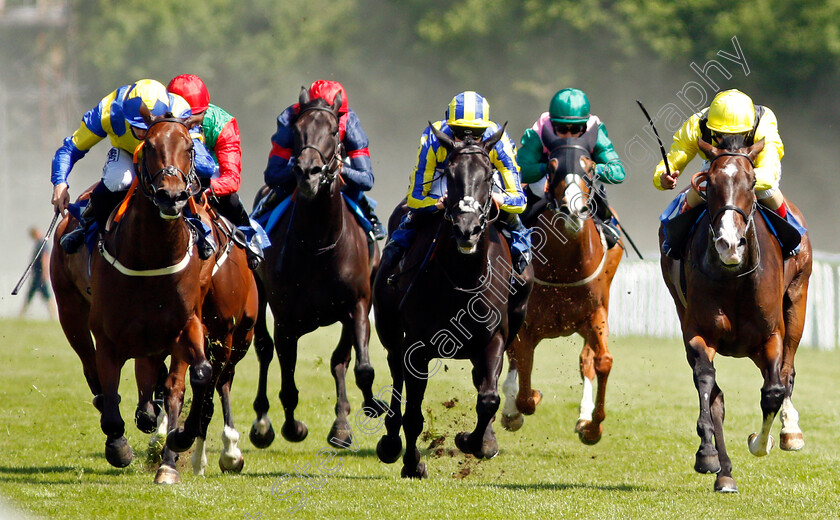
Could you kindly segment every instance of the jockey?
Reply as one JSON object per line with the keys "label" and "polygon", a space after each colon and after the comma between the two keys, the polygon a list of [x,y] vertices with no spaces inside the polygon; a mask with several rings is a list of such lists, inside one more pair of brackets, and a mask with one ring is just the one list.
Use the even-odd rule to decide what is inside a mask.
{"label": "jockey", "polygon": [[[51,167],[51,179],[54,186],[52,202],[57,212],[63,212],[69,207],[68,176],[75,163],[87,154],[92,147],[105,138],[109,138],[112,147],[108,153],[101,180],[90,193],[90,201],[81,215],[80,224],[71,232],[63,236],[59,244],[67,254],[75,253],[84,241],[86,230],[95,221],[98,225],[100,232],[104,232],[106,222],[115,206],[122,200],[135,177],[133,153],[146,136],[148,127],[140,113],[140,106],[145,105],[152,116],[163,116],[169,114],[182,119],[191,116],[190,108],[184,99],[176,95],[170,95],[162,84],[154,80],[143,79],[134,83],[120,87],[103,98],[98,104],[83,115],[80,127],[70,136],[64,139],[63,145],[56,151]],[[193,135],[195,147],[195,167],[198,174],[204,177],[213,176],[217,169],[211,156],[200,142]],[[209,255],[205,246],[200,252]]]}
{"label": "jockey", "polygon": [[238,195],[241,179],[241,140],[237,120],[226,111],[211,103],[208,90],[200,77],[190,74],[183,74],[172,79],[167,86],[169,92],[181,96],[189,103],[193,115],[201,115],[199,131],[200,138],[219,166],[220,176],[210,180],[211,198],[212,206],[237,227],[235,232],[241,244],[245,244],[249,267],[255,270],[262,259],[262,253],[258,246],[248,241],[240,228],[251,229],[251,223],[247,213]]}
{"label": "jockey", "polygon": [[[547,175],[546,170],[550,152],[548,139],[582,138],[588,144],[590,156],[594,162],[594,172],[599,180],[608,184],[619,184],[624,181],[626,173],[618,155],[607,133],[606,127],[596,114],[590,114],[590,103],[584,91],[573,88],[566,88],[555,93],[550,102],[549,111],[542,114],[532,127],[526,130],[521,140],[517,158],[521,169],[522,182],[528,184],[538,183],[543,185]],[[601,186],[594,190],[595,215],[606,226],[608,243],[615,245],[619,232],[613,227],[610,210],[605,191]],[[544,191],[541,187],[536,193],[530,185],[527,189],[536,197],[545,197]]]}
{"label": "jockey", "polygon": [[[369,141],[356,114],[349,106],[348,98],[344,88],[339,82],[326,80],[316,80],[309,88],[310,99],[322,98],[329,104],[333,103],[337,94],[341,93],[342,103],[339,109],[339,133],[346,156],[342,164],[341,175],[346,184],[341,191],[359,205],[371,223],[373,236],[377,240],[384,238],[386,233],[382,224],[374,212],[376,203],[364,193],[373,187],[374,179],[369,151]],[[282,112],[277,118],[277,131],[271,136],[272,146],[264,176],[266,184],[273,188],[278,202],[289,196],[295,189],[296,181],[292,170],[295,164],[293,155],[294,139],[293,127],[298,115],[299,104],[294,104]]]}
{"label": "jockey", "polygon": [[[708,160],[699,149],[698,140],[702,139],[714,146],[724,135],[745,134],[745,145],[750,146],[764,138],[764,147],[753,162],[756,181],[754,190],[758,201],[790,222],[795,217],[787,212],[784,197],[779,187],[781,172],[781,159],[784,154],[784,146],[779,134],[776,116],[768,107],[754,104],[751,98],[742,92],[734,89],[720,92],[714,97],[709,107],[691,116],[674,135],[674,141],[667,156],[671,175],[666,173],[664,160],[657,165],[653,178],[654,187],[661,190],[675,189],[677,179],[681,172],[699,152],[704,160],[702,168],[706,170],[709,165]],[[705,202],[701,195],[691,188],[685,194],[681,193],[661,216],[660,220],[667,221]],[[801,229],[797,220],[793,225]]]}
{"label": "jockey", "polygon": [[[409,209],[383,251],[382,264],[394,265],[409,247],[416,233],[416,223],[419,215],[441,210],[446,193],[446,181],[441,175],[447,164],[447,153],[428,126],[422,134],[417,163],[410,182],[407,198]],[[526,198],[521,186],[515,146],[506,131],[488,155],[496,172],[496,184],[502,186],[503,190],[494,191],[492,196],[501,209],[499,222],[505,224],[512,237],[510,241],[513,267],[520,275],[530,261],[531,253],[528,231],[522,224],[518,214],[526,208]],[[478,92],[466,91],[455,96],[448,106],[444,119],[433,123],[434,127],[458,141],[462,141],[468,136],[480,136],[482,140],[493,135],[501,127],[489,119],[489,104]]]}

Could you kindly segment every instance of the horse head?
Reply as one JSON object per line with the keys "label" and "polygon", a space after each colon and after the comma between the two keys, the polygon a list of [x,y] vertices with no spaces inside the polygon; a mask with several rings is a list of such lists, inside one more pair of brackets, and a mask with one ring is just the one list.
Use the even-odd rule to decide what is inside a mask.
{"label": "horse head", "polygon": [[303,87],[299,99],[299,113],[294,125],[294,150],[296,159],[293,171],[297,181],[298,194],[306,199],[311,199],[317,194],[322,186],[331,184],[337,176],[341,162],[341,140],[339,134],[339,118],[338,111],[342,103],[341,93],[337,94],[331,106],[322,97],[310,101],[309,92]]}
{"label": "horse head", "polygon": [[590,196],[590,192],[593,187],[593,163],[589,149],[584,139],[580,138],[559,138],[555,137],[548,144],[550,151],[548,164],[546,170],[548,174],[548,197],[553,207],[562,214],[567,216],[566,220],[567,228],[571,226],[573,232],[582,229],[583,221],[595,212],[591,206],[594,202]]}
{"label": "horse head", "polygon": [[138,167],[138,184],[144,194],[158,209],[162,218],[171,220],[179,218],[189,198],[199,191],[200,183],[194,169],[194,152],[193,141],[187,129],[198,123],[198,116],[192,116],[187,119],[174,118],[171,113],[160,116],[151,116],[145,106],[141,104],[141,112],[148,127],[142,146],[142,160]]}
{"label": "horse head", "polygon": [[494,170],[488,155],[504,133],[506,124],[487,139],[477,140],[468,137],[463,141],[456,141],[430,124],[433,133],[448,153],[447,165],[444,172],[448,193],[446,198],[445,217],[452,222],[454,237],[461,253],[472,254],[476,252],[478,240],[486,228],[493,204],[492,191]]}
{"label": "horse head", "polygon": [[755,237],[754,216],[756,206],[754,160],[764,147],[764,139],[748,147],[744,144],[744,135],[731,135],[723,138],[718,148],[702,140],[698,141],[699,149],[704,152],[710,163],[708,171],[696,174],[692,179],[692,186],[702,194],[704,181],[710,224],[710,239],[721,262],[727,268],[739,267],[745,259],[748,245],[748,239]]}

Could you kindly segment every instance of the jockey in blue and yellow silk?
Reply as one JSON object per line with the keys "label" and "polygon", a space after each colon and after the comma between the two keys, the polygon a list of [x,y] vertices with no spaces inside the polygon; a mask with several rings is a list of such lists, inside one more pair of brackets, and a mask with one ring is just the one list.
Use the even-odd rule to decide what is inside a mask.
{"label": "jockey in blue and yellow silk", "polygon": [[[369,140],[362,127],[359,117],[349,106],[348,96],[343,86],[339,82],[327,80],[316,80],[309,88],[310,100],[321,98],[332,106],[337,94],[341,94],[342,103],[339,109],[339,135],[345,154],[341,175],[346,184],[342,189],[343,193],[358,204],[372,224],[374,237],[378,240],[386,236],[385,230],[374,212],[376,203],[364,193],[373,188],[374,178],[369,150]],[[271,138],[272,145],[264,175],[265,183],[272,188],[281,200],[289,196],[294,191],[296,184],[295,176],[292,170],[295,164],[294,149],[294,125],[299,113],[300,107],[297,103],[285,109],[277,118],[277,129]]]}
{"label": "jockey in blue and yellow silk", "polygon": [[[407,197],[407,203],[410,209],[392,235],[383,253],[383,262],[396,262],[410,245],[416,233],[415,224],[418,214],[440,210],[442,201],[446,194],[446,178],[441,174],[446,167],[448,152],[436,138],[431,128],[427,127],[422,133],[416,166],[411,176]],[[497,184],[503,188],[494,192],[493,196],[502,211],[499,221],[505,223],[512,235],[511,248],[514,267],[521,274],[530,260],[530,239],[518,216],[526,207],[526,198],[521,186],[519,167],[516,160],[516,147],[506,131],[488,155],[494,168]],[[433,123],[434,128],[459,141],[469,136],[485,139],[493,135],[501,127],[490,119],[490,104],[477,92],[465,91],[455,96],[448,106],[444,119]]]}
{"label": "jockey in blue and yellow silk", "polygon": [[[79,226],[61,239],[61,246],[68,253],[74,253],[83,242],[86,229],[95,220],[101,230],[114,207],[121,201],[134,179],[133,152],[145,138],[148,127],[140,112],[141,105],[145,105],[152,116],[164,116],[168,113],[177,118],[186,118],[191,115],[190,106],[179,96],[168,93],[165,86],[155,80],[143,79],[131,84],[120,87],[103,98],[98,104],[83,115],[80,127],[70,136],[64,139],[63,145],[57,150],[52,162],[51,179],[54,186],[52,202],[56,210],[63,213],[69,205],[68,178],[73,166],[95,145],[106,138],[110,140],[111,148],[108,153],[101,180],[91,193],[90,202],[83,213]],[[194,134],[196,172],[201,176],[208,177],[214,176],[218,169],[209,153]]]}

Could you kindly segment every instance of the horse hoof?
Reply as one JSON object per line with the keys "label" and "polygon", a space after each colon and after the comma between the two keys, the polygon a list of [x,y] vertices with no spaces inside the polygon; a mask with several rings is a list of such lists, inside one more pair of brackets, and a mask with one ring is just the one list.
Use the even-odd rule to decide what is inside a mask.
{"label": "horse hoof", "polygon": [[732,477],[719,475],[716,480],[714,487],[714,491],[722,493],[738,493],[738,490],[735,481]]}
{"label": "horse hoof", "polygon": [[264,422],[255,420],[249,433],[249,438],[253,446],[259,449],[265,449],[271,445],[275,438],[275,433],[270,421],[266,418]]}
{"label": "horse hoof", "polygon": [[219,466],[223,474],[229,472],[236,473],[240,473],[244,466],[244,457],[240,456],[238,460],[232,463],[223,456],[219,460]]}
{"label": "horse hoof", "polygon": [[414,470],[409,470],[407,466],[404,466],[401,471],[401,478],[411,478],[424,479],[428,477],[427,471],[424,463],[419,462]]}
{"label": "horse hoof", "polygon": [[721,470],[718,454],[716,450],[712,450],[712,453],[708,454],[702,454],[700,450],[696,454],[696,459],[694,469],[697,473],[705,474],[710,473],[719,473]]}
{"label": "horse hoof", "polygon": [[474,455],[478,458],[483,459],[491,459],[498,455],[499,451],[497,440],[494,437],[489,440],[485,439],[482,445],[480,450]]}
{"label": "horse hoof", "polygon": [[402,452],[402,442],[399,436],[391,437],[385,435],[380,438],[377,444],[376,451],[378,458],[384,463],[390,464],[396,462],[399,458]]}
{"label": "horse hoof", "polygon": [[177,470],[168,466],[160,466],[156,474],[154,481],[157,484],[176,484],[180,483],[180,476]]}
{"label": "horse hoof", "polygon": [[154,416],[149,414],[144,410],[137,408],[135,414],[135,424],[140,431],[146,434],[151,434],[157,427],[157,418]]}
{"label": "horse hoof", "polygon": [[390,409],[389,405],[385,402],[381,400],[373,398],[373,404],[366,404],[363,409],[367,417],[375,418],[380,416],[385,411]]}
{"label": "horse hoof", "polygon": [[286,422],[282,425],[281,432],[282,436],[289,442],[301,442],[308,436],[308,429],[303,422],[295,420],[292,423]]}
{"label": "horse hoof", "polygon": [[599,423],[596,427],[591,421],[579,420],[576,424],[575,431],[579,436],[580,441],[584,444],[589,445],[597,444],[601,439],[603,430],[603,426]]}
{"label": "horse hoof", "polygon": [[185,452],[192,446],[195,439],[186,433],[183,427],[171,430],[167,435],[166,442],[166,447],[174,452],[179,453]]}
{"label": "horse hoof", "polygon": [[769,454],[775,444],[773,438],[769,435],[766,445],[762,446],[757,442],[758,438],[758,433],[753,433],[748,436],[748,443],[749,451],[754,455],[758,457],[764,456]]}
{"label": "horse hoof", "polygon": [[798,451],[804,448],[805,444],[802,432],[796,433],[780,433],[780,449],[787,451]]}
{"label": "horse hoof", "polygon": [[501,422],[502,426],[508,431],[517,431],[523,426],[524,422],[524,414],[518,413],[512,416],[502,415]]}
{"label": "horse hoof", "polygon": [[470,442],[470,434],[467,432],[459,432],[455,437],[455,443],[457,448],[461,451],[466,454],[471,454],[475,455],[477,450],[474,450]]}
{"label": "horse hoof", "polygon": [[114,467],[121,468],[127,467],[133,460],[134,454],[125,437],[123,436],[118,438],[106,440],[105,453],[106,460]]}
{"label": "horse hoof", "polygon": [[336,448],[343,449],[353,444],[352,433],[348,424],[341,425],[334,423],[331,428],[330,432],[328,433],[327,440],[328,444]]}

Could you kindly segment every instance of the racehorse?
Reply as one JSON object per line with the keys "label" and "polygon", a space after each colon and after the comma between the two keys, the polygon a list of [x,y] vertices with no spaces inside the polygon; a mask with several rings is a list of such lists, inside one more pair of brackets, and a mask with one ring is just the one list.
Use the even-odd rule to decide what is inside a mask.
{"label": "racehorse", "polygon": [[[700,404],[697,432],[701,440],[694,468],[698,473],[717,473],[714,489],[720,492],[736,492],[737,488],[724,442],[724,396],[715,379],[714,356],[749,357],[761,371],[764,381],[761,391],[762,424],[760,433],[749,435],[748,446],[752,455],[761,456],[769,453],[774,444],[770,432],[773,421],[781,408],[781,449],[798,450],[805,445],[798,423],[798,414],[791,401],[795,375],[794,358],[804,327],[807,292],[812,261],[810,241],[807,234],[802,237],[800,253],[785,260],[780,246],[756,206],[754,162],[764,145],[763,140],[746,148],[742,136],[725,137],[717,148],[701,140],[698,145],[710,161],[708,172],[701,172],[692,179],[692,185],[700,191],[706,183],[707,208],[686,246],[682,262],[661,254],[661,270],[679,314],[688,361],[691,366]],[[804,225],[804,219],[796,206],[786,200],[787,207]],[[660,226],[660,245],[665,237]]]}
{"label": "racehorse", "polygon": [[[286,417],[280,433],[290,442],[300,442],[309,434],[306,425],[294,417],[299,394],[294,377],[299,337],[336,322],[343,324],[340,340],[330,359],[330,368],[336,384],[336,418],[327,437],[328,442],[335,447],[347,447],[352,443],[350,426],[347,417],[351,409],[346,393],[345,378],[353,347],[356,353],[355,378],[364,398],[364,412],[370,416],[379,416],[386,404],[373,398],[374,370],[369,360],[368,345],[370,335],[371,277],[372,265],[365,231],[357,222],[343,199],[340,173],[342,164],[338,109],[343,101],[339,94],[331,105],[319,97],[310,101],[308,91],[301,89],[299,114],[294,125],[294,153],[297,160],[293,170],[297,183],[293,205],[276,224],[270,233],[271,245],[258,271],[259,305],[254,342],[260,364],[258,388],[253,407],[257,415],[250,433],[251,442],[260,449],[269,446],[276,436],[268,416],[269,402],[266,396],[267,375],[275,346],[282,373],[280,397]],[[266,304],[270,305],[274,320],[274,342],[268,332],[266,325]]]}
{"label": "racehorse", "polygon": [[[479,458],[493,458],[499,451],[492,425],[500,400],[497,388],[504,350],[524,321],[533,272],[529,266],[522,277],[513,274],[508,244],[492,223],[499,215],[492,198],[494,171],[488,154],[504,133],[504,127],[486,140],[457,142],[433,127],[434,135],[448,152],[448,162],[444,173],[448,190],[444,214],[431,217],[427,225],[419,228],[413,245],[406,252],[401,269],[381,266],[374,284],[374,309],[378,334],[387,351],[393,386],[390,408],[385,423],[387,431],[377,444],[377,455],[383,462],[394,463],[402,451],[400,427],[404,428],[407,448],[403,458],[402,477],[425,478],[427,473],[416,444],[423,427],[422,403],[428,379],[441,367],[438,359],[430,372],[429,362],[436,358],[468,359],[473,363],[472,380],[478,392],[476,426],[472,432],[461,432],[455,437],[456,447]],[[406,207],[399,205],[389,220],[390,231],[395,230]],[[407,399],[404,420],[400,410],[404,382]]]}
{"label": "racehorse", "polygon": [[[583,393],[575,430],[582,442],[590,445],[598,442],[602,436],[606,387],[613,360],[608,348],[608,317],[609,289],[622,255],[622,247],[617,244],[609,248],[600,225],[592,218],[597,200],[593,191],[600,188],[594,185],[589,147],[582,145],[583,138],[558,139],[551,151],[548,166],[547,206],[536,219],[533,233],[541,239],[535,246],[535,286],[530,298],[526,320],[509,349],[510,367],[503,389],[506,398],[502,418],[502,425],[509,430],[519,430],[524,420],[523,414],[533,414],[542,394],[530,386],[535,348],[541,340],[578,333],[584,338],[584,345],[580,355],[580,372],[583,383]],[[593,384],[597,374],[597,393],[593,402]],[[517,396],[517,375],[521,375]]]}
{"label": "racehorse", "polygon": [[[187,129],[196,123],[196,119],[153,118],[142,105],[141,111],[149,127],[146,139],[134,155],[141,158],[135,182],[141,196],[135,192],[120,209],[119,225],[98,242],[97,252],[89,256],[86,249],[75,255],[66,256],[58,245],[59,238],[68,228],[69,217],[65,217],[56,236],[51,272],[63,331],[82,361],[86,378],[95,397],[94,403],[101,413],[101,427],[106,436],[106,460],[115,467],[126,467],[133,458],[133,452],[124,436],[124,422],[120,415],[118,388],[121,368],[129,358],[137,359],[136,368],[139,390],[153,386],[142,382],[150,372],[156,374],[166,354],[173,357],[165,385],[165,406],[168,417],[178,417],[183,403],[185,373],[189,366],[194,399],[184,426],[171,429],[167,436],[167,447],[177,452],[187,450],[199,433],[204,394],[211,380],[212,368],[205,355],[201,308],[208,289],[212,264],[200,262],[195,253],[193,235],[182,216],[183,208],[200,187],[193,166],[193,144]],[[177,478],[173,457],[166,457],[156,476],[156,482],[176,482]],[[138,406],[138,416],[144,411]]]}

